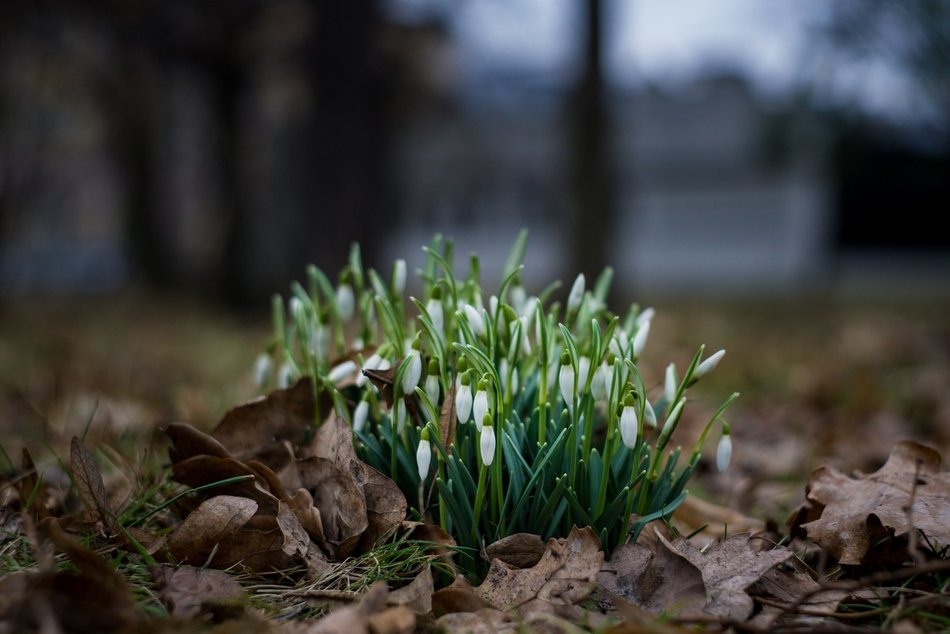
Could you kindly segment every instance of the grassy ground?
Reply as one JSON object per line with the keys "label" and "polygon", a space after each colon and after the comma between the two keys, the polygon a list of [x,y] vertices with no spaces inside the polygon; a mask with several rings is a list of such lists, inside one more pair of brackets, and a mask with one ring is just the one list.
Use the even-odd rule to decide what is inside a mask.
{"label": "grassy ground", "polygon": [[[946,454],[950,445],[950,323],[945,302],[811,299],[727,303],[656,301],[658,313],[643,362],[644,375],[659,391],[664,365],[672,360],[684,368],[699,342],[728,351],[724,360],[696,394],[708,396],[710,409],[734,389],[743,393],[730,415],[735,442],[735,467],[722,477],[710,474],[700,483],[707,496],[756,515],[780,518],[801,499],[801,487],[811,469],[827,462],[843,469],[873,470],[884,461],[895,439],[913,438],[933,445]],[[147,435],[160,423],[181,419],[207,429],[230,407],[256,395],[250,379],[252,362],[267,341],[269,330],[266,314],[240,315],[180,297],[121,295],[70,301],[39,301],[5,305],[0,313],[0,433],[5,451],[17,457],[20,443],[30,448],[38,462],[51,459],[54,450],[62,456],[70,437],[86,429],[93,439]],[[690,442],[691,425],[684,424],[681,432],[683,444]]]}

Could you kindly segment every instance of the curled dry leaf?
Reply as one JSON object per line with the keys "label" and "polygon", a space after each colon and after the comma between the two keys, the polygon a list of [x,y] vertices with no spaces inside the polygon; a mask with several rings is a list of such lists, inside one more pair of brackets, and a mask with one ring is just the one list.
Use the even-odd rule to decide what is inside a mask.
{"label": "curled dry leaf", "polygon": [[152,567],[150,571],[157,584],[157,594],[172,616],[186,619],[194,617],[202,612],[202,605],[212,602],[229,601],[242,601],[245,596],[244,589],[234,577],[224,571],[186,566],[176,566],[161,565]]}
{"label": "curled dry leaf", "polygon": [[407,585],[391,592],[389,596],[389,604],[394,605],[403,605],[419,616],[432,612],[432,597],[434,588],[431,567],[425,566],[421,572]]}
{"label": "curled dry leaf", "polygon": [[363,370],[363,373],[375,387],[379,391],[381,399],[386,403],[387,407],[392,408],[394,396],[393,386],[396,372],[402,361],[401,359],[386,370],[377,370],[373,369],[367,370]]}
{"label": "curled dry leaf", "polygon": [[353,634],[359,633],[388,634],[409,634],[415,630],[416,618],[412,611],[404,606],[399,606],[386,609],[385,604],[390,594],[384,582],[375,582],[357,604],[336,609],[307,628],[307,634],[336,634],[342,632]]}
{"label": "curled dry leaf", "polygon": [[319,510],[326,544],[320,544],[333,558],[343,559],[354,551],[368,525],[368,518],[365,497],[351,475],[342,471],[330,461],[319,457],[313,457],[297,462],[302,484],[312,495],[315,507]]}
{"label": "curled dry leaf", "polygon": [[752,613],[754,606],[752,598],[746,593],[746,589],[758,581],[772,568],[794,556],[793,552],[783,547],[765,551],[752,548],[748,534],[736,535],[716,544],[704,552],[684,538],[678,538],[672,542],[658,534],[660,542],[669,550],[685,559],[700,571],[706,591],[705,612],[741,621],[747,619]]}
{"label": "curled dry leaf", "polygon": [[488,574],[482,584],[475,589],[476,594],[491,606],[504,611],[520,606],[536,598],[553,602],[573,604],[587,597],[593,588],[594,580],[604,561],[599,540],[590,528],[579,529],[574,528],[567,538],[549,540],[545,552],[535,566],[527,569],[514,569],[497,559],[493,560]]}
{"label": "curled dry leaf", "polygon": [[488,607],[486,603],[476,592],[469,582],[462,575],[458,575],[449,586],[435,591],[432,596],[432,612],[437,617],[447,614],[462,612],[475,612]]}
{"label": "curled dry leaf", "polygon": [[484,555],[488,561],[498,559],[507,564],[516,568],[530,568],[538,563],[545,551],[545,545],[539,535],[526,533],[516,533],[503,538],[486,547]]}
{"label": "curled dry leaf", "polygon": [[298,447],[305,443],[313,427],[316,416],[312,379],[304,377],[290,388],[279,390],[234,408],[225,415],[212,434],[233,456],[242,461],[257,459],[278,472],[285,464],[273,464],[274,459],[282,460],[285,454],[272,452],[272,448],[284,441],[290,442],[293,447]]}
{"label": "curled dry leaf", "polygon": [[92,453],[77,437],[72,437],[70,450],[71,460],[71,472],[79,495],[85,507],[84,519],[101,523],[109,532],[113,532],[114,526],[114,514],[109,507],[104,484],[101,472]]}
{"label": "curled dry leaf", "polygon": [[832,468],[822,467],[813,472],[806,490],[806,502],[792,518],[793,528],[802,527],[809,539],[824,548],[842,564],[855,565],[869,562],[887,549],[903,558],[907,550],[884,537],[904,537],[912,530],[921,530],[931,541],[946,545],[950,542],[950,473],[940,470],[941,457],[934,449],[912,441],[904,441],[896,444],[885,464],[876,472],[863,477],[851,478]]}

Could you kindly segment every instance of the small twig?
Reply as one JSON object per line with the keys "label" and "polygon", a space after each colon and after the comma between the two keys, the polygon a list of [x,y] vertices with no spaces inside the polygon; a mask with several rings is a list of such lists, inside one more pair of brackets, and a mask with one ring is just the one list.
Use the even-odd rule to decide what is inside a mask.
{"label": "small twig", "polygon": [[918,549],[918,533],[914,526],[913,519],[913,509],[915,502],[917,489],[922,461],[918,458],[915,462],[915,469],[908,503],[904,510],[907,516],[908,534],[908,539],[907,548],[910,556],[919,566],[926,561]]}

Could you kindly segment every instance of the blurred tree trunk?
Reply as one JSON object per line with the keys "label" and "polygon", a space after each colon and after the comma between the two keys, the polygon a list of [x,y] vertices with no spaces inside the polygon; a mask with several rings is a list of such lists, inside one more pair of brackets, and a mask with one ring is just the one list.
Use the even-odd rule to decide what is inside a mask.
{"label": "blurred tree trunk", "polygon": [[604,46],[603,0],[586,0],[584,7],[583,58],[581,75],[573,96],[571,157],[574,194],[573,237],[573,272],[584,272],[591,283],[607,262],[608,237],[611,217],[610,172],[609,150],[607,141],[609,129],[605,104],[605,90],[602,66],[602,54]]}

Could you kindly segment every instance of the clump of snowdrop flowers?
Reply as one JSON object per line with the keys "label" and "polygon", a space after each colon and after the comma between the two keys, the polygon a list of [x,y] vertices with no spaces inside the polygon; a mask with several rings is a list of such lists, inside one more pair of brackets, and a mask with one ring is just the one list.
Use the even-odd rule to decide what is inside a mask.
{"label": "clump of snowdrop flowers", "polygon": [[358,457],[396,482],[409,502],[411,519],[433,518],[462,547],[456,556],[461,567],[477,577],[486,566],[476,554],[485,544],[519,531],[548,537],[565,535],[576,524],[590,524],[607,552],[636,537],[646,523],[670,514],[686,496],[685,486],[701,458],[708,433],[722,429],[714,460],[721,470],[728,465],[732,449],[729,428],[721,416],[736,395],[731,395],[711,417],[685,465],[669,442],[685,412],[693,412],[692,389],[724,359],[722,349],[706,357],[702,345],[680,375],[672,362],[661,376],[642,377],[639,365],[656,315],[652,308],[611,311],[605,302],[614,273],[608,268],[593,280],[579,274],[565,293],[555,285],[527,292],[522,264],[527,237],[521,234],[508,257],[499,284],[484,292],[482,264],[473,255],[468,271],[456,273],[453,242],[437,237],[427,248],[419,271],[420,299],[405,296],[409,268],[405,260],[396,260],[388,279],[363,265],[356,245],[335,285],[317,267],[308,267],[306,284],[292,284],[290,299],[273,299],[274,337],[266,353],[254,362],[257,383],[285,388],[299,377],[309,377],[318,408],[351,423]]}

